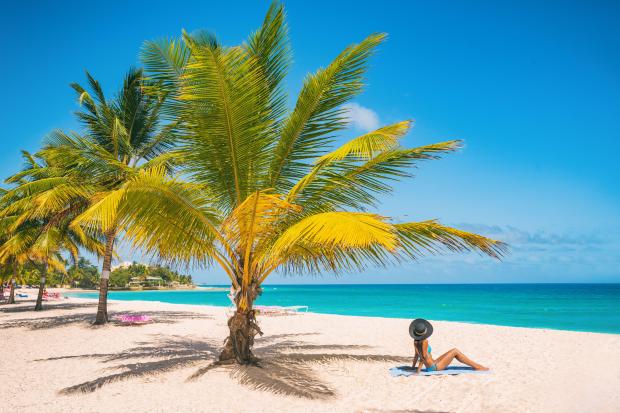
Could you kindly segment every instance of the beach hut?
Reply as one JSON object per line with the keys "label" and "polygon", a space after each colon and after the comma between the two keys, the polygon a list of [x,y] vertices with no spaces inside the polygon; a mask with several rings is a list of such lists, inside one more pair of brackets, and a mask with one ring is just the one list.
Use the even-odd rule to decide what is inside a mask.
{"label": "beach hut", "polygon": [[157,289],[163,287],[165,283],[162,277],[145,276],[147,277],[131,277],[128,287],[131,289]]}
{"label": "beach hut", "polygon": [[164,283],[164,281],[162,277],[158,277],[148,276],[145,279],[145,287],[161,287]]}

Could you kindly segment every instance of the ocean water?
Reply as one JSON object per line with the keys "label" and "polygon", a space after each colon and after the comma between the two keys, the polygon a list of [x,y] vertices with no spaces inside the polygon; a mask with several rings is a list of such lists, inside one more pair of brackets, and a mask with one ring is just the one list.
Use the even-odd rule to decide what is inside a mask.
{"label": "ocean water", "polygon": [[[333,314],[398,318],[420,318],[512,326],[610,333],[620,334],[620,284],[511,284],[409,285],[267,285],[257,301],[259,305],[307,305],[312,312]],[[230,306],[226,291],[195,291],[174,291],[110,292],[109,298],[115,300],[141,300],[200,305]],[[73,296],[95,298],[98,293],[78,293]]]}

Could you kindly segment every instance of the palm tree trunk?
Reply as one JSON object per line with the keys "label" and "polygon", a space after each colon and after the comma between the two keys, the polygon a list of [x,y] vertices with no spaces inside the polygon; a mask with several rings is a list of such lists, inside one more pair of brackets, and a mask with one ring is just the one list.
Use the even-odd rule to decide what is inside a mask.
{"label": "palm tree trunk", "polygon": [[43,293],[45,289],[47,272],[48,267],[48,263],[46,262],[43,266],[43,267],[38,295],[34,311],[39,311],[43,309],[42,304]]}
{"label": "palm tree trunk", "polygon": [[15,293],[17,274],[17,265],[14,264],[13,269],[13,277],[11,280],[11,290],[9,298],[8,304],[14,304],[15,302]]}
{"label": "palm tree trunk", "polygon": [[99,298],[97,313],[94,325],[102,325],[108,323],[107,304],[107,298],[109,278],[111,270],[111,266],[115,237],[115,231],[111,231],[106,234],[106,247],[103,260],[102,273],[100,281]]}
{"label": "palm tree trunk", "polygon": [[252,352],[255,336],[258,334],[262,335],[263,333],[257,323],[256,318],[256,311],[252,308],[259,291],[258,286],[251,286],[246,289],[241,291],[241,296],[245,295],[247,304],[245,309],[240,308],[239,303],[241,302],[240,297],[237,297],[237,309],[234,315],[228,320],[229,334],[228,338],[225,340],[224,347],[219,357],[221,363],[236,363],[244,365],[251,364],[255,364],[259,361]]}
{"label": "palm tree trunk", "polygon": [[11,290],[8,302],[8,304],[15,304],[15,289],[16,283],[15,278],[12,278],[11,281]]}

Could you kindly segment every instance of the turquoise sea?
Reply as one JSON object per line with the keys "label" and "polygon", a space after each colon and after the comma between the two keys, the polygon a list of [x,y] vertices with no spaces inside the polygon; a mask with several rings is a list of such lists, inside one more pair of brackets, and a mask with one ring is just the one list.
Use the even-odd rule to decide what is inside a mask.
{"label": "turquoise sea", "polygon": [[[333,314],[398,318],[420,318],[513,326],[610,333],[620,334],[620,284],[510,284],[408,285],[266,285],[256,304],[285,306],[306,305],[312,312]],[[141,300],[200,305],[230,306],[226,291],[194,291],[111,292],[108,298],[116,300]],[[98,293],[73,294],[74,296],[96,298]]]}

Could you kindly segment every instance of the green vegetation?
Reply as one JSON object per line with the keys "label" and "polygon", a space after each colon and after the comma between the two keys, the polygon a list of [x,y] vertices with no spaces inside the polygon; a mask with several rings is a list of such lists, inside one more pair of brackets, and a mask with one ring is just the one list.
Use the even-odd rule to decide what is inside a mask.
{"label": "green vegetation", "polygon": [[[83,127],[77,132],[53,131],[32,161],[33,166],[9,181],[13,186],[0,200],[4,208],[0,220],[17,220],[5,226],[13,238],[26,226],[28,239],[55,234],[45,251],[29,241],[20,250],[26,258],[43,264],[64,251],[74,254],[78,248],[89,249],[104,257],[96,324],[107,323],[107,286],[124,284],[136,268],[109,276],[115,243],[119,238],[171,265],[220,266],[231,280],[237,310],[228,322],[230,333],[219,359],[226,362],[254,363],[253,342],[259,331],[253,306],[263,283],[275,270],[292,274],[359,271],[374,265],[383,266],[448,251],[475,251],[498,259],[506,251],[504,243],[443,225],[434,220],[400,223],[375,212],[381,195],[389,194],[395,181],[411,176],[412,167],[460,149],[461,141],[451,140],[415,148],[402,147],[400,141],[410,131],[410,120],[387,125],[343,143],[337,139],[348,127],[344,105],[362,93],[370,58],[386,36],[376,33],[342,51],[331,63],[306,76],[294,106],[290,108],[284,82],[292,60],[283,6],[273,3],[261,27],[239,46],[223,46],[214,35],[205,32],[183,33],[179,39],[146,42],[141,52],[145,70],[130,70],[120,91],[110,99],[96,80],[87,73],[88,88],[73,84],[81,109],[75,114]],[[0,262],[9,265],[16,256],[4,240],[0,250]],[[74,248],[60,239],[73,239]],[[158,274],[174,277],[160,268]]]}
{"label": "green vegetation", "polygon": [[88,289],[93,289],[98,287],[100,275],[96,267],[91,262],[80,256],[77,266],[70,268],[64,281],[63,285],[69,285],[73,287]]}
{"label": "green vegetation", "polygon": [[184,275],[167,267],[143,265],[145,264],[134,263],[126,267],[117,268],[111,272],[109,286],[115,288],[126,288],[133,277],[141,281],[146,280],[146,277],[158,277],[162,278],[164,285],[170,285],[173,283],[177,283],[181,285],[189,285],[193,284],[191,275]]}
{"label": "green vegetation", "polygon": [[43,152],[34,156],[24,151],[25,166],[23,170],[8,178],[6,182],[15,185],[12,189],[5,191],[0,201],[0,205],[4,206],[0,215],[0,226],[3,232],[0,254],[0,262],[12,267],[14,272],[18,271],[18,267],[30,264],[39,269],[40,276],[39,289],[35,310],[42,310],[42,298],[50,273],[54,271],[66,274],[65,262],[62,254],[67,253],[76,264],[80,250],[86,250],[96,254],[101,254],[103,247],[100,234],[95,233],[89,234],[73,224],[74,220],[83,211],[87,204],[83,198],[74,194],[81,192],[80,182],[72,180],[64,167]]}
{"label": "green vegetation", "polygon": [[[181,285],[193,285],[192,277],[178,272],[168,267],[135,263],[130,265],[117,268],[110,273],[109,286],[118,289],[126,289],[132,277],[143,281],[148,277],[161,277],[164,286]],[[65,272],[48,269],[46,285],[59,287],[64,286],[87,289],[94,289],[99,286],[100,276],[97,267],[84,257],[80,257],[76,265],[69,266],[69,263],[63,260],[63,265],[69,269]],[[41,265],[30,263],[18,266],[15,275],[8,266],[0,266],[0,284],[5,284],[14,279],[17,285],[37,285],[40,281],[42,269]]]}

